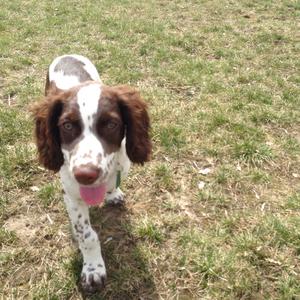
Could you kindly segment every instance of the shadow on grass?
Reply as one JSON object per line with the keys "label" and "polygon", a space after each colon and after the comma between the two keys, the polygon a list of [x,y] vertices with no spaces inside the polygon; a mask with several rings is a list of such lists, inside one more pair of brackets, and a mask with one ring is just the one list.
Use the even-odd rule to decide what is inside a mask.
{"label": "shadow on grass", "polygon": [[[101,242],[102,253],[107,269],[107,282],[104,290],[98,294],[84,298],[92,300],[101,299],[112,299],[116,300],[120,299],[158,299],[152,274],[148,270],[146,261],[138,247],[137,240],[131,233],[130,211],[125,207],[106,206],[100,209],[96,208],[90,209],[91,223],[98,234]],[[78,261],[79,257],[74,260],[73,270],[76,274],[79,283],[80,272],[82,265],[82,261]]]}

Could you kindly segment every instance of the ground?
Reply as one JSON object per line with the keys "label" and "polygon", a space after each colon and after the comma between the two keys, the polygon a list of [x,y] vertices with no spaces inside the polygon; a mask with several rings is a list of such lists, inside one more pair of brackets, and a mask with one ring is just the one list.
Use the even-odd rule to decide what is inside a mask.
{"label": "ground", "polygon": [[67,53],[75,53],[87,56],[95,63],[106,85],[129,84],[139,89],[149,107],[152,124],[153,155],[150,163],[132,169],[128,179],[122,182],[122,188],[126,194],[126,206],[122,208],[93,208],[91,212],[93,224],[99,234],[108,273],[106,289],[91,299],[300,299],[300,214],[300,170],[299,49],[299,1],[248,1],[204,1],[83,1],[12,1],[1,3],[0,18],[0,294],[0,299],[82,299],[78,284],[82,259],[71,237],[70,226],[63,202],[58,176],[38,166],[33,136],[33,126],[30,105],[42,98],[47,67],[55,56]]}

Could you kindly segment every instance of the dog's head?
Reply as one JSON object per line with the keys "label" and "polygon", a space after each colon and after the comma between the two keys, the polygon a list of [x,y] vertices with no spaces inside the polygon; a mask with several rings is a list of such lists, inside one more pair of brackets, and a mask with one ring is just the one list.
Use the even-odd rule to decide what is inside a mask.
{"label": "dog's head", "polygon": [[138,92],[127,86],[106,87],[96,82],[87,82],[66,91],[57,90],[48,93],[44,101],[37,104],[34,109],[36,139],[40,161],[46,168],[58,172],[64,163],[79,184],[87,185],[100,184],[108,178],[115,165],[116,155],[120,149],[122,140],[126,137],[126,151],[129,158],[132,162],[142,164],[150,159],[151,143],[149,136],[149,130],[150,124],[146,104],[141,98]]}

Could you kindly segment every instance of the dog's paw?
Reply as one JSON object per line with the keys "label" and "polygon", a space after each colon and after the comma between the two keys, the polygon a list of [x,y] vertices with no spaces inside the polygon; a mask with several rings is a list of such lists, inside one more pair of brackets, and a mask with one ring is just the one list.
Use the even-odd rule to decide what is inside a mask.
{"label": "dog's paw", "polygon": [[106,199],[106,203],[109,205],[124,205],[124,195],[120,188],[118,188],[111,192],[107,192]]}
{"label": "dog's paw", "polygon": [[80,280],[83,291],[87,294],[92,294],[103,289],[105,285],[106,277],[106,270],[104,266],[100,264],[96,266],[92,266],[90,263],[89,266],[85,265],[84,264],[83,269],[81,275],[81,280]]}

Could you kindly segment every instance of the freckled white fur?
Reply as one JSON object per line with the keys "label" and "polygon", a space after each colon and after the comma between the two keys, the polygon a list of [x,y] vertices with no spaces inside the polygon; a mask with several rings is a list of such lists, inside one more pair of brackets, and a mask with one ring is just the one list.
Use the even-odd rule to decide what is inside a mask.
{"label": "freckled white fur", "polygon": [[84,134],[85,136],[88,132],[89,128],[92,124],[93,120],[93,116],[97,113],[98,109],[99,101],[101,93],[101,88],[100,84],[96,83],[95,83],[83,87],[79,90],[77,96],[80,113],[83,121],[84,126]]}
{"label": "freckled white fur", "polygon": [[76,76],[64,75],[63,71],[58,71],[60,72],[55,72],[51,73],[51,77],[49,79],[50,81],[54,81],[56,84],[57,88],[61,89],[62,90],[66,90],[70,88],[79,84],[80,83],[77,77]]}
{"label": "freckled white fur", "polygon": [[[70,172],[72,172],[73,168],[81,165],[92,164],[98,167],[105,173],[105,172],[109,173],[108,167],[109,163],[113,160],[115,154],[113,153],[104,157],[104,150],[102,145],[100,141],[93,130],[91,129],[95,120],[94,116],[95,116],[98,110],[99,101],[101,94],[101,85],[98,83],[94,83],[83,87],[78,91],[77,96],[77,102],[79,106],[79,110],[83,124],[83,138],[78,144],[78,148],[75,154],[71,157],[70,164]],[[99,180],[105,181],[108,179],[106,178],[100,178],[95,184],[103,183]],[[115,165],[111,164],[111,168]]]}
{"label": "freckled white fur", "polygon": [[[105,156],[103,147],[100,141],[91,130],[94,115],[96,114],[101,93],[101,81],[97,71],[93,64],[85,57],[77,55],[70,55],[73,57],[85,63],[85,68],[95,82],[80,88],[77,95],[79,109],[83,124],[83,138],[79,142],[74,153],[70,152],[66,149],[62,149],[64,157],[64,163],[60,170],[60,175],[63,187],[65,192],[64,199],[74,233],[79,245],[83,258],[82,276],[81,281],[83,288],[91,288],[95,283],[100,286],[106,275],[105,265],[102,257],[100,243],[97,234],[92,228],[89,219],[89,210],[88,205],[80,198],[80,186],[74,177],[73,172],[73,167],[90,163],[94,164],[102,169],[106,176],[105,178],[99,178],[94,184],[101,184],[105,182],[107,186],[107,190],[106,201],[114,203],[123,201],[123,193],[116,185],[117,173],[121,170],[121,178],[126,177],[130,167],[130,161],[126,152],[126,139],[124,138],[118,151]],[[49,81],[54,80],[58,88],[63,89],[68,89],[79,84],[79,79],[75,76],[70,75],[66,76],[61,72],[54,72],[55,66],[63,56],[54,59],[49,69]]]}
{"label": "freckled white fur", "polygon": [[[83,87],[78,91],[77,98],[80,113],[83,123],[83,138],[78,145],[78,149],[73,157],[70,162],[70,167],[72,172],[74,166],[84,165],[90,163],[94,164],[95,166],[99,166],[99,153],[103,158],[104,152],[103,147],[98,138],[94,134],[91,130],[91,126],[93,125],[94,116],[98,110],[98,106],[101,93],[101,88],[100,84],[96,83]],[[77,161],[75,164],[75,160]],[[100,167],[103,168],[103,166]]]}
{"label": "freckled white fur", "polygon": [[98,81],[102,84],[100,77],[95,67],[91,62],[90,60],[85,57],[80,55],[73,54],[71,55],[66,55],[60,56],[55,59],[54,59],[49,68],[49,82],[54,81],[58,89],[66,90],[71,88],[79,84],[79,80],[77,76],[69,75],[64,75],[63,71],[56,72],[54,70],[56,66],[62,58],[69,56],[72,57],[85,64],[83,67],[89,74],[94,81]]}
{"label": "freckled white fur", "polygon": [[73,231],[74,238],[78,241],[78,245],[82,253],[84,263],[82,271],[82,276],[85,275],[85,281],[83,277],[82,281],[83,286],[87,285],[92,284],[91,279],[95,282],[101,283],[102,278],[106,278],[106,270],[104,261],[101,254],[101,249],[100,244],[97,233],[93,229],[90,223],[88,206],[84,203],[77,199],[77,200],[67,195],[64,195],[64,200],[70,218]]}

